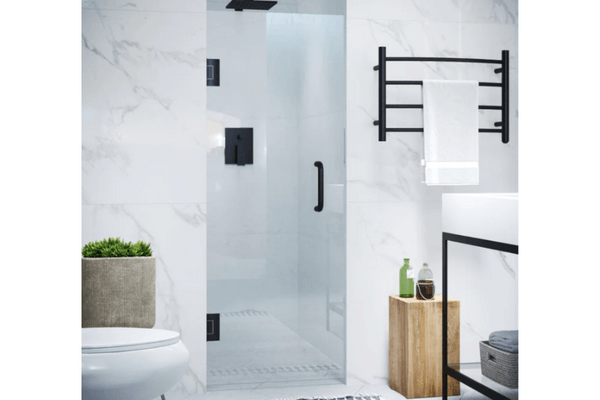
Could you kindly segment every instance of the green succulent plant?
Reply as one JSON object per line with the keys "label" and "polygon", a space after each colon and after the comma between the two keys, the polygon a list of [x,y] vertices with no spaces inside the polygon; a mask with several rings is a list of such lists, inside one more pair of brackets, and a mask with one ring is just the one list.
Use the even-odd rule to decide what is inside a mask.
{"label": "green succulent plant", "polygon": [[150,248],[150,244],[140,241],[136,242],[137,243],[125,242],[119,238],[110,238],[100,241],[91,242],[82,247],[82,257],[87,258],[114,257],[143,257],[152,256],[152,249]]}

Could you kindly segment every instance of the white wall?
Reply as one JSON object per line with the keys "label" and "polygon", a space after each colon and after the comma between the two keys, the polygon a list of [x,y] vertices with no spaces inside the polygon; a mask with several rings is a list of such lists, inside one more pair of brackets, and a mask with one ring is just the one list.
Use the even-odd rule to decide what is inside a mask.
{"label": "white wall", "polygon": [[[517,0],[347,0],[347,190],[348,376],[375,383],[388,381],[388,295],[398,293],[398,272],[404,258],[410,258],[412,266],[418,270],[428,261],[441,292],[441,194],[447,192],[514,192],[518,191],[517,168],[518,131],[517,120],[518,99],[517,94]],[[497,133],[480,133],[480,185],[472,187],[428,187],[420,182],[420,162],[422,151],[422,135],[418,133],[389,133],[387,142],[377,142],[377,128],[372,124],[377,117],[377,72],[372,69],[377,62],[378,46],[386,46],[388,56],[423,56],[487,58],[500,59],[502,50],[510,50],[510,144],[503,144]],[[516,329],[517,257],[499,253],[450,245],[450,269],[449,296],[461,300],[461,361],[478,361],[477,343],[496,329]],[[455,64],[388,64],[388,79],[417,80],[430,78],[499,81],[491,66]],[[388,126],[405,127],[422,126],[422,110],[388,110]],[[420,88],[389,87],[388,103],[421,102]],[[482,89],[480,104],[500,104],[499,89]],[[497,110],[480,113],[480,127],[491,127],[499,117]]]}
{"label": "white wall", "polygon": [[151,243],[157,266],[157,293],[156,328],[177,330],[191,355],[190,365],[182,381],[166,394],[169,399],[180,399],[204,390],[206,379],[205,357],[206,337],[206,180],[205,112],[206,108],[206,1],[131,1],[106,0],[83,2],[82,17],[82,244],[108,237],[121,237],[127,241],[143,240]]}

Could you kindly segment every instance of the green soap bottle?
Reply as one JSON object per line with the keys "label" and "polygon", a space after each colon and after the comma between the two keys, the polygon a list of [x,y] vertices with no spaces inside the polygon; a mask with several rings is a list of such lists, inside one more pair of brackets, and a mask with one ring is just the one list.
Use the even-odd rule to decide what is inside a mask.
{"label": "green soap bottle", "polygon": [[400,297],[414,297],[414,272],[413,268],[409,264],[409,258],[404,258],[404,264],[400,270]]}

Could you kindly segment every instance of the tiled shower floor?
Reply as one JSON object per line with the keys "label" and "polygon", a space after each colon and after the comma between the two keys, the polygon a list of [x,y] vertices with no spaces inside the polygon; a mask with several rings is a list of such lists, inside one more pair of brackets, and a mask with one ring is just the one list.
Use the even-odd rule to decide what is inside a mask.
{"label": "tiled shower floor", "polygon": [[207,378],[209,391],[219,390],[254,389],[261,387],[273,387],[324,384],[343,384],[344,372],[341,367],[270,314],[260,311],[246,310],[241,312],[222,313],[220,317],[220,341],[208,343],[208,369]]}

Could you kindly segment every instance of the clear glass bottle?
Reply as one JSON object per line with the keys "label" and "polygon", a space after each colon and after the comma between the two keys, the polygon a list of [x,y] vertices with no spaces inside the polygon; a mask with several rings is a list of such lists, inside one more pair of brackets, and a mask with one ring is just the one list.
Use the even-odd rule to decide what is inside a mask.
{"label": "clear glass bottle", "polygon": [[429,268],[427,263],[423,263],[423,268],[419,271],[416,292],[416,297],[421,300],[432,300],[435,295],[435,287],[433,279],[433,273]]}
{"label": "clear glass bottle", "polygon": [[413,268],[409,264],[409,258],[404,258],[404,264],[400,270],[400,275],[399,279],[400,283],[400,297],[414,297],[414,272]]}

